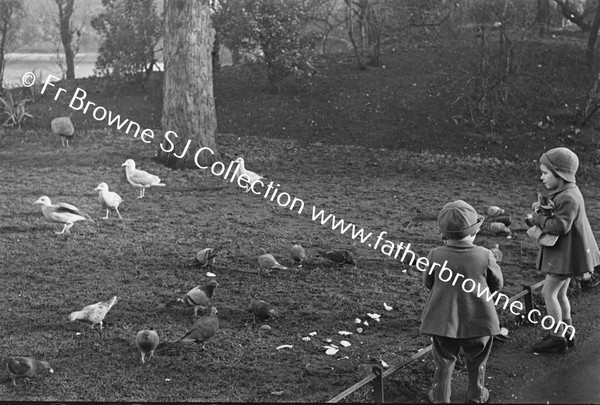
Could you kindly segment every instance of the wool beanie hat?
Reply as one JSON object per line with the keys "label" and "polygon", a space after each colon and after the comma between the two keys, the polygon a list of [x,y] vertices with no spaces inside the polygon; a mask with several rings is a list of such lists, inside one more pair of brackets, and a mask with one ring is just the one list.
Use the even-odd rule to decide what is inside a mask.
{"label": "wool beanie hat", "polygon": [[445,204],[439,214],[438,221],[442,234],[449,239],[460,239],[473,234],[480,228],[484,220],[483,216],[478,215],[474,208],[469,204],[462,200],[459,200]]}
{"label": "wool beanie hat", "polygon": [[576,154],[568,148],[562,147],[558,147],[545,152],[540,159],[540,163],[545,165],[554,173],[563,179],[568,182],[574,183],[576,182],[575,175],[579,165],[579,160]]}

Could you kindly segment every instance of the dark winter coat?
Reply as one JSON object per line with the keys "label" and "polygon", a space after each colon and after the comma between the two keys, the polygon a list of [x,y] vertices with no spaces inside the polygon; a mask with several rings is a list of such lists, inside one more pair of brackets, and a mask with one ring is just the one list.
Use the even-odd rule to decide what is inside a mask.
{"label": "dark winter coat", "polygon": [[543,232],[560,236],[554,246],[540,246],[536,267],[544,273],[550,273],[576,276],[592,271],[594,267],[600,265],[600,252],[586,214],[583,196],[575,183],[565,183],[552,191],[549,197],[555,204],[553,216],[546,216],[542,213],[534,214],[533,221]]}
{"label": "dark winter coat", "polygon": [[[470,242],[464,241],[449,240],[448,245],[433,249],[428,255],[429,269],[424,275],[424,282],[426,287],[431,290],[422,316],[421,333],[456,338],[470,338],[495,335],[500,333],[499,322],[494,303],[498,293],[492,296],[492,293],[501,289],[503,285],[503,276],[492,252],[488,249],[477,246]],[[452,279],[446,282],[438,277],[445,261],[447,261],[446,267],[452,270]],[[473,286],[472,282],[463,283],[466,278],[471,279],[480,286],[469,293]],[[441,276],[444,280],[448,279],[447,271]],[[430,276],[429,271],[432,267],[436,267]],[[440,266],[432,266],[434,262],[438,262]],[[461,274],[458,279],[454,282],[457,274]]]}

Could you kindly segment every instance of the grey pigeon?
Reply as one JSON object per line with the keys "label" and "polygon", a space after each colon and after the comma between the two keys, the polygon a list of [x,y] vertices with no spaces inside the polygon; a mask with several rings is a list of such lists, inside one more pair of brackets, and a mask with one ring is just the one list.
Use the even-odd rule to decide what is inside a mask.
{"label": "grey pigeon", "polygon": [[202,345],[203,350],[206,350],[204,343],[215,334],[219,327],[219,324],[217,316],[218,310],[214,307],[210,307],[209,314],[201,317],[196,320],[192,329],[177,341],[180,342],[193,342]]}
{"label": "grey pigeon", "polygon": [[302,266],[302,262],[306,259],[306,254],[304,249],[300,244],[296,244],[291,247],[290,252],[291,256],[295,263],[297,263],[300,267]]}
{"label": "grey pigeon", "polygon": [[260,248],[260,255],[258,259],[259,266],[266,269],[277,269],[286,270],[287,268],[277,262],[273,255],[267,253],[264,248]]}
{"label": "grey pigeon", "polygon": [[345,250],[334,250],[330,251],[318,250],[317,255],[327,259],[328,260],[337,264],[343,265],[346,264],[351,264],[356,267],[357,263],[353,256],[349,251]]}
{"label": "grey pigeon", "polygon": [[213,265],[217,256],[219,255],[220,248],[206,248],[201,250],[196,254],[195,263],[200,266],[204,267]]}
{"label": "grey pigeon", "polygon": [[50,373],[54,372],[48,362],[35,359],[31,357],[10,357],[6,359],[6,369],[10,376],[13,382],[13,385],[16,385],[16,379],[24,378],[26,381],[31,378],[41,374],[46,371]]}
{"label": "grey pigeon", "polygon": [[250,309],[254,316],[254,323],[257,317],[261,320],[265,320],[276,317],[277,313],[274,307],[269,303],[263,300],[256,299],[256,298],[251,296],[251,300]]}
{"label": "grey pigeon", "polygon": [[86,306],[82,310],[71,312],[68,319],[72,322],[77,320],[82,322],[91,323],[91,329],[97,324],[101,325],[100,326],[100,330],[102,330],[104,318],[117,301],[119,297],[115,296],[109,300],[105,302],[100,302]]}
{"label": "grey pigeon", "polygon": [[54,206],[48,196],[42,196],[32,204],[40,205],[44,216],[48,221],[60,223],[64,224],[63,231],[54,233],[58,235],[66,233],[70,233],[70,229],[74,224],[75,222],[87,220],[94,222],[89,215],[81,211],[76,207],[70,204],[64,203],[59,203]]}
{"label": "grey pigeon", "polygon": [[158,334],[153,328],[139,331],[136,335],[135,342],[140,351],[141,355],[141,363],[145,365],[145,355],[148,354],[149,355],[148,359],[152,358],[155,350],[159,343],[159,338]]}
{"label": "grey pigeon", "polygon": [[209,281],[204,285],[195,287],[188,292],[185,296],[173,301],[168,302],[164,305],[167,307],[185,305],[189,307],[194,307],[194,313],[197,317],[199,308],[205,310],[212,306],[212,300],[215,288],[219,285],[215,279]]}
{"label": "grey pigeon", "polygon": [[59,117],[51,120],[51,126],[52,132],[56,135],[60,136],[62,145],[64,147],[69,147],[69,140],[73,139],[74,131],[74,126],[70,118],[71,117]]}
{"label": "grey pigeon", "polygon": [[109,191],[107,183],[101,182],[93,191],[99,191],[99,195],[98,200],[101,205],[106,211],[106,216],[101,219],[108,219],[109,213],[110,208],[114,208],[120,219],[122,219],[121,215],[118,209],[123,200],[116,192]]}

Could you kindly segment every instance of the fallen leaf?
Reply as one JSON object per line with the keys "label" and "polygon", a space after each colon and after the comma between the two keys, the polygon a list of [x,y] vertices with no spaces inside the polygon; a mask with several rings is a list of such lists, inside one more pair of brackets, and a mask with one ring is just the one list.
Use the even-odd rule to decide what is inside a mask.
{"label": "fallen leaf", "polygon": [[216,274],[215,274],[211,272],[207,272],[206,275],[208,277],[216,277]]}
{"label": "fallen leaf", "polygon": [[316,333],[318,332],[314,331],[308,334],[311,336],[314,336],[318,334]]}
{"label": "fallen leaf", "polygon": [[340,345],[344,346],[342,347],[347,347],[351,346],[351,343],[345,340],[341,340],[343,341],[340,341]]}
{"label": "fallen leaf", "polygon": [[338,333],[341,335],[348,336],[346,335],[350,335],[353,333],[346,331],[339,331]]}
{"label": "fallen leaf", "polygon": [[326,354],[328,355],[332,355],[336,354],[339,350],[336,348],[331,347],[326,350]]}
{"label": "fallen leaf", "polygon": [[311,338],[309,337],[303,337],[302,340],[307,342],[311,340]]}
{"label": "fallen leaf", "polygon": [[390,311],[394,308],[393,307],[388,305],[384,302],[383,304],[385,309],[388,311]]}

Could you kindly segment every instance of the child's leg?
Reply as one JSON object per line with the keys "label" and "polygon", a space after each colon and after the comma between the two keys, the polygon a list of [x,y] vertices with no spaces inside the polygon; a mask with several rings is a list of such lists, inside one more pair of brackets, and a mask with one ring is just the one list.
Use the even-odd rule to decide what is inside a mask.
{"label": "child's leg", "polygon": [[[564,286],[568,287],[569,279],[561,279],[550,274],[546,274],[545,283],[542,289],[542,294],[544,298],[547,312],[554,320],[556,322],[562,321],[563,317],[563,309],[561,305],[565,300],[568,306],[569,304],[568,310],[570,315],[570,306],[566,297],[566,287],[564,291],[564,298],[558,299],[559,293]],[[560,335],[553,332],[554,335]]]}
{"label": "child's leg", "polygon": [[558,292],[557,298],[562,312],[562,320],[564,321],[571,320],[571,308],[569,300],[567,296],[568,289],[570,282],[571,278],[568,278],[560,288]]}
{"label": "child's leg", "polygon": [[465,354],[469,382],[468,393],[467,393],[469,401],[480,403],[484,403],[488,401],[489,397],[489,392],[485,387],[485,371],[488,358],[491,351],[493,340],[491,336],[478,337],[480,338],[463,339],[462,347]]}
{"label": "child's leg", "polygon": [[433,357],[435,370],[432,389],[429,394],[430,400],[435,403],[450,403],[451,389],[451,377],[460,348],[459,340],[440,336],[433,336]]}

